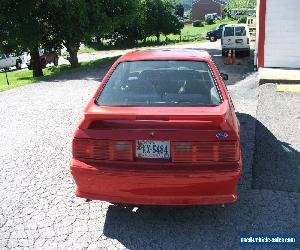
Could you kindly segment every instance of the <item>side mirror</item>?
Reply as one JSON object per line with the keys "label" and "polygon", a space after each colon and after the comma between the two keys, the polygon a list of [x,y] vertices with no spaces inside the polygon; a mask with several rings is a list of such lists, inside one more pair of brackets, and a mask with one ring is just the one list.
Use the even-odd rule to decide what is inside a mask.
{"label": "side mirror", "polygon": [[224,81],[227,81],[229,79],[228,74],[222,73],[220,73],[221,76]]}

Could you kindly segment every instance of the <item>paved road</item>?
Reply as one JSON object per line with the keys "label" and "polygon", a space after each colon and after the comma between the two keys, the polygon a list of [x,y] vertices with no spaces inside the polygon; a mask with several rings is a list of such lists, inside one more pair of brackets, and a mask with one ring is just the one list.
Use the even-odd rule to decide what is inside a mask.
{"label": "paved road", "polygon": [[[107,68],[74,73],[50,81],[34,84],[0,93],[0,160],[1,164],[0,181],[0,249],[125,249],[221,249],[239,249],[239,234],[256,234],[300,234],[299,222],[300,194],[292,191],[278,191],[275,187],[266,189],[262,186],[257,186],[253,189],[252,167],[255,144],[256,110],[260,105],[258,97],[266,90],[257,84],[257,74],[251,71],[244,59],[241,66],[223,67],[222,60],[215,57],[223,71],[235,71],[228,87],[232,95],[242,127],[242,145],[244,161],[244,173],[239,186],[240,198],[236,204],[222,208],[218,206],[190,207],[141,207],[134,211],[97,201],[89,202],[74,197],[74,184],[68,169],[71,156],[71,140],[72,134],[82,114],[82,110],[90,98]],[[277,121],[276,117],[269,116],[268,125]]]}

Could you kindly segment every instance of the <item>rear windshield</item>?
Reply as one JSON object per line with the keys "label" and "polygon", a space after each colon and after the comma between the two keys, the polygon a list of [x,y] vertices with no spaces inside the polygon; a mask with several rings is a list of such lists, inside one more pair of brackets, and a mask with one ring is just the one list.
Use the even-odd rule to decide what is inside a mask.
{"label": "rear windshield", "polygon": [[119,64],[112,74],[110,78],[100,93],[97,100],[97,104],[103,106],[215,106],[221,103],[221,99],[208,64],[206,62],[192,61],[133,61],[131,62],[123,62]]}
{"label": "rear windshield", "polygon": [[225,37],[230,36],[234,36],[234,27],[225,27],[224,34]]}
{"label": "rear windshield", "polygon": [[235,36],[246,36],[246,31],[245,27],[241,27],[243,26],[239,27],[235,27]]}

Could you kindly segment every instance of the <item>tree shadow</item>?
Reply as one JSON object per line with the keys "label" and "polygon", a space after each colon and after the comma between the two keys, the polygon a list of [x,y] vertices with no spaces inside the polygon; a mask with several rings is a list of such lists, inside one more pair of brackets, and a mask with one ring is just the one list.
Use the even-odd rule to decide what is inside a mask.
{"label": "tree shadow", "polygon": [[[257,190],[240,186],[239,189],[239,200],[234,204],[228,205],[223,208],[219,206],[139,206],[134,209],[131,207],[117,206],[113,205],[109,206],[104,227],[104,235],[109,238],[115,239],[120,242],[128,249],[217,249],[221,246],[226,249],[240,248],[239,239],[240,234],[285,233],[287,234],[296,233],[297,223],[293,218],[293,214],[295,214],[299,205],[295,205],[288,196],[279,192],[273,192],[265,190]],[[262,124],[250,115],[242,113],[238,113],[241,124],[243,156],[251,149],[250,155],[253,155],[253,148],[249,144],[249,138],[247,129],[256,125],[256,129],[260,130],[259,135],[263,135],[263,139],[275,145],[276,150],[281,150],[284,156],[289,153],[298,159],[300,157],[299,152],[289,146],[289,152],[284,149],[285,144],[281,142]],[[243,157],[244,167],[243,172],[252,171],[252,157]],[[281,202],[274,205],[274,201],[281,199]],[[269,176],[273,172],[269,170]],[[242,176],[241,182],[245,181]]]}
{"label": "tree shadow", "polygon": [[[229,80],[224,83],[227,85],[232,85],[244,79],[248,76],[253,73],[253,52],[250,57],[244,57],[238,59],[240,63],[239,65],[224,65],[225,57],[221,56],[221,51],[217,49],[208,49],[207,51],[211,54],[213,58],[215,63],[219,69],[220,72],[227,73],[229,76]],[[112,63],[102,63],[96,64],[91,67],[87,68],[82,68],[77,71],[67,71],[63,72],[57,76],[51,77],[51,79],[45,79],[45,81],[51,81],[72,80],[89,79],[101,81],[104,76],[109,69]],[[201,49],[190,48],[193,50],[199,50]],[[164,49],[163,47],[158,49]],[[187,44],[187,49],[189,49],[188,46]]]}
{"label": "tree shadow", "polygon": [[6,73],[12,72],[19,71],[27,68],[18,69],[15,67],[10,67],[8,70],[0,69],[0,73],[3,73],[8,72]]}
{"label": "tree shadow", "polygon": [[94,49],[96,51],[118,50],[129,49],[135,49],[140,48],[157,46],[170,45],[174,45],[180,42],[188,42],[205,41],[205,39],[200,37],[194,37],[196,38],[190,37],[192,38],[187,38],[180,40],[180,38],[176,39],[165,38],[164,40],[158,40],[160,41],[154,40],[148,40],[144,42],[141,41],[137,43],[128,42],[124,41],[118,42],[114,44],[108,43],[105,44],[97,42],[90,42],[86,43],[87,47],[90,48]]}
{"label": "tree shadow", "polygon": [[[286,142],[278,140],[263,124],[258,121],[256,123],[255,150],[253,168],[253,188],[258,189],[267,189],[294,192],[300,192],[300,183],[299,179],[300,175],[300,152],[296,150],[293,146]],[[296,126],[294,130],[297,130]],[[270,133],[266,133],[267,130]]]}
{"label": "tree shadow", "polygon": [[46,76],[44,76],[41,80],[41,81],[46,82],[57,82],[69,80],[95,80],[100,82],[107,72],[113,63],[114,62],[104,62],[102,63],[96,64],[89,67],[84,67],[72,68],[68,66],[69,68],[66,70],[60,71],[62,70],[57,70],[52,72],[52,75]]}
{"label": "tree shadow", "polygon": [[[220,72],[225,73],[229,75],[229,80],[224,83],[227,85],[233,85],[238,82],[244,79],[248,76],[254,72],[254,68],[253,64],[254,58],[254,52],[252,49],[250,56],[237,57],[237,60],[238,64],[236,65],[226,65],[225,63],[226,57],[222,56],[221,51],[221,46],[220,49],[206,49],[213,58],[214,61]],[[196,49],[194,48],[190,48],[194,50]],[[187,44],[187,48],[188,50],[188,46]]]}

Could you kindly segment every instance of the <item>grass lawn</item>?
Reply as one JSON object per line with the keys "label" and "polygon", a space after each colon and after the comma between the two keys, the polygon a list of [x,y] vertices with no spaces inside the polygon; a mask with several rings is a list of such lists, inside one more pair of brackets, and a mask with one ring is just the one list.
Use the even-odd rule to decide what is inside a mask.
{"label": "grass lawn", "polygon": [[[194,28],[192,24],[186,24],[182,30],[181,31],[181,38],[183,42],[188,42],[195,39],[200,40],[205,40],[205,36],[208,31],[215,29],[221,24],[225,23],[226,24],[230,24],[238,22],[236,21],[238,20],[226,19],[220,19],[222,20],[217,20],[216,19],[215,24],[208,25],[204,25],[204,27],[195,27]],[[175,40],[179,42],[180,40],[180,35],[176,35],[170,34],[172,35],[165,36],[161,35],[160,39],[161,41],[165,41],[167,36],[169,40]],[[148,39],[153,39],[151,40],[156,41],[156,37],[151,37]]]}
{"label": "grass lawn", "polygon": [[[114,61],[117,58],[113,57],[114,58],[107,58],[88,62],[84,62],[80,63],[80,66],[76,68],[72,68],[68,65],[62,65],[55,67],[48,67],[43,70],[45,76],[36,78],[32,77],[32,71],[27,69],[15,71],[11,71],[7,73],[10,85],[7,85],[5,73],[0,71],[0,91],[2,91],[32,83],[42,80],[50,79],[52,77],[56,76],[65,72],[75,72],[86,68],[97,67],[102,63]],[[220,20],[217,20],[215,24],[210,25],[206,25],[203,27],[195,27],[191,24],[185,25],[181,33],[181,41],[180,39],[180,35],[168,35],[168,43],[188,42],[204,40],[204,35],[210,30],[214,29],[223,23],[229,24],[238,22],[235,20],[224,19]],[[142,47],[158,45],[166,44],[166,36],[161,35],[159,43],[156,42],[156,37],[151,37],[147,38],[147,42],[138,44],[137,47]],[[113,49],[123,49],[110,46],[94,47],[89,47],[85,46],[80,49],[79,53],[90,53],[95,51]]]}
{"label": "grass lawn", "polygon": [[[237,20],[227,19],[223,19],[219,20],[215,20],[215,24],[210,25],[206,25],[203,27],[195,27],[191,24],[186,24],[181,31],[181,40],[179,35],[175,35],[171,34],[167,36],[161,35],[159,43],[156,41],[156,37],[154,36],[149,37],[146,39],[146,43],[142,42],[136,45],[137,48],[151,46],[176,43],[182,42],[205,41],[205,36],[207,32],[216,28],[222,23],[228,24],[237,23]],[[107,50],[122,49],[133,48],[131,47],[118,47],[110,45],[103,45],[96,43],[89,46],[82,46],[79,51],[79,53],[91,53],[91,52]],[[168,41],[166,41],[166,36],[167,38]]]}
{"label": "grass lawn", "polygon": [[91,61],[85,62],[80,63],[79,67],[75,68],[71,68],[70,65],[62,65],[50,67],[43,69],[44,77],[38,77],[34,78],[32,75],[32,71],[27,69],[11,71],[7,72],[8,79],[10,84],[8,86],[6,79],[5,72],[0,72],[0,92],[10,89],[22,86],[33,83],[38,81],[50,79],[53,77],[57,76],[66,72],[76,72],[85,69],[96,67],[100,67],[101,64],[115,61],[118,57],[113,57],[107,58]]}

